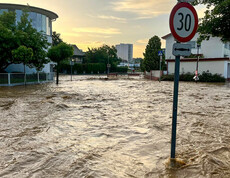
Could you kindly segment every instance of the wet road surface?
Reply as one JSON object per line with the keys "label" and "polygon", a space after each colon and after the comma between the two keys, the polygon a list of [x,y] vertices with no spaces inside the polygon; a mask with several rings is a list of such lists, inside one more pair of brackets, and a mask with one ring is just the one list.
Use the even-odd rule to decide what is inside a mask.
{"label": "wet road surface", "polygon": [[177,145],[176,156],[186,164],[179,168],[169,169],[168,164],[170,149],[173,89],[173,82],[154,82],[136,78],[130,79],[108,80],[101,78],[94,79],[86,76],[74,76],[74,81],[66,81],[70,79],[62,76],[60,85],[50,84],[10,87],[0,87],[0,177],[91,177],[120,177],[168,177],[172,178],[177,177],[219,177],[230,178],[230,84],[223,85],[180,82],[179,91],[179,100],[177,134]]}

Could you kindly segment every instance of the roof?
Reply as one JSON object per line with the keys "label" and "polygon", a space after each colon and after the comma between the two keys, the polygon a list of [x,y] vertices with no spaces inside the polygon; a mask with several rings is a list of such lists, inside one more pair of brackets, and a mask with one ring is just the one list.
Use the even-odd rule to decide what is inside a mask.
{"label": "roof", "polygon": [[[200,63],[202,61],[203,62],[218,61],[230,61],[230,58],[200,58],[199,61]],[[184,58],[179,60],[181,61],[179,62],[196,62],[197,60],[197,58]],[[175,59],[167,59],[164,61],[169,62],[175,62]]]}
{"label": "roof", "polygon": [[172,35],[171,33],[170,33],[166,35],[160,38],[165,39]]}
{"label": "roof", "polygon": [[83,51],[79,49],[76,45],[72,45],[72,46],[74,49],[74,56],[85,56],[85,53],[83,52],[81,52]]}
{"label": "roof", "polygon": [[8,3],[0,3],[0,9],[7,9],[11,10],[10,9],[14,10],[15,9],[20,10],[27,9],[31,12],[34,12],[39,13],[45,15],[51,19],[51,20],[59,18],[57,17],[59,16],[55,13],[51,11],[40,8],[27,5],[10,4]]}

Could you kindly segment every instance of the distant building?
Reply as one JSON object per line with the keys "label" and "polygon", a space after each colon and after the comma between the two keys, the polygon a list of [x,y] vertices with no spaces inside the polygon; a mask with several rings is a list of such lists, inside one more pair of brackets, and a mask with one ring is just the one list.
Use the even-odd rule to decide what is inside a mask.
{"label": "distant building", "polygon": [[118,57],[122,59],[123,61],[124,62],[128,62],[132,61],[133,57],[133,44],[124,44],[120,43],[122,44],[116,45],[117,53]]}
{"label": "distant building", "polygon": [[72,46],[74,50],[74,54],[72,58],[73,58],[75,63],[82,63],[85,56],[85,53],[81,50],[75,45],[72,45]]}
{"label": "distant building", "polygon": [[[202,41],[201,45],[199,48],[199,55],[198,53],[198,49],[196,41],[199,36],[198,32],[189,43],[191,44],[193,57],[192,56],[188,58],[181,57],[180,69],[180,73],[185,73],[189,72],[191,73],[195,73],[197,60],[197,55],[201,56],[199,62],[199,64],[198,73],[202,74],[202,72],[207,72],[207,71],[213,74],[219,74],[226,78],[226,79],[230,79],[230,42],[223,43],[220,39],[221,38],[215,37],[211,37],[208,41],[206,40]],[[172,53],[173,45],[175,42],[175,40],[171,33],[170,34],[163,36],[162,39],[166,40],[166,46],[165,57],[167,64],[167,70],[168,74],[170,74],[174,73],[175,61],[175,57]]]}
{"label": "distant building", "polygon": [[[42,31],[47,38],[48,42],[52,44],[52,22],[56,20],[59,16],[55,13],[41,8],[24,5],[2,3],[1,3],[0,4],[0,15],[4,12],[13,11],[16,13],[16,22],[17,24],[20,20],[22,13],[23,9],[29,10],[28,11],[29,16],[28,18],[32,21],[32,25],[36,30],[40,32]],[[22,64],[12,64],[5,70],[8,72],[24,72],[24,68]],[[46,73],[53,72],[53,68],[54,64],[52,61],[51,63],[45,64],[44,68],[41,70]],[[37,72],[35,68],[32,68],[26,67],[26,73],[33,73]]]}

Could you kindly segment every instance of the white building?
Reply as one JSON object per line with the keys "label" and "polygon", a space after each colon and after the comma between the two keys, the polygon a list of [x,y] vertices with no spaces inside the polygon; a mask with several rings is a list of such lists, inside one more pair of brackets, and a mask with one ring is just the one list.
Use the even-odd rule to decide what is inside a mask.
{"label": "white building", "polygon": [[[16,13],[16,23],[21,20],[20,19],[22,14],[23,9],[29,10],[28,11],[29,17],[28,17],[32,22],[32,26],[40,32],[40,31],[44,32],[45,37],[46,36],[49,43],[52,43],[52,22],[56,20],[59,16],[57,14],[48,10],[43,9],[35,7],[22,5],[14,4],[0,3],[0,15],[4,12],[13,11]],[[7,72],[24,72],[24,66],[21,64],[13,64],[9,66],[6,69]],[[53,67],[54,63],[52,61],[51,63],[45,64],[43,70],[42,68],[42,72],[49,73],[49,72],[53,72]],[[26,73],[33,73],[37,72],[35,68],[32,68],[26,67]]]}
{"label": "white building", "polygon": [[117,53],[118,57],[122,59],[124,62],[128,62],[132,60],[133,58],[133,44],[124,44],[120,43],[122,44],[116,45]]}
{"label": "white building", "polygon": [[[225,43],[220,40],[220,38],[216,37],[209,37],[211,38],[207,41],[202,41],[201,45],[199,48],[199,55],[202,56],[199,61],[198,73],[207,72],[207,71],[213,74],[219,74],[226,78],[226,79],[230,79],[230,42]],[[173,45],[176,42],[173,37],[171,33],[167,35],[162,37],[166,42],[166,50],[165,54],[167,65],[167,73],[170,74],[174,73],[175,61],[175,57],[172,53]],[[180,69],[180,73],[185,73],[189,72],[194,74],[196,70],[197,58],[187,58],[181,57]],[[191,49],[192,54],[197,55],[198,53],[197,43],[196,43],[198,36],[199,38],[198,32],[194,37],[189,43],[192,45],[192,51]]]}

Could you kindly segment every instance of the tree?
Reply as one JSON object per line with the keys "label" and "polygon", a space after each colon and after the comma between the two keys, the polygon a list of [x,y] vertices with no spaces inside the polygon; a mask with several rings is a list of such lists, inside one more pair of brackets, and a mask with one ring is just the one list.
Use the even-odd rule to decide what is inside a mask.
{"label": "tree", "polygon": [[148,43],[146,47],[145,52],[143,55],[144,55],[144,60],[142,64],[142,68],[143,68],[147,71],[154,70],[158,70],[159,68],[160,57],[158,55],[158,51],[161,50],[161,42],[159,37],[157,36],[155,36],[151,38]]}
{"label": "tree", "polygon": [[60,33],[56,33],[56,32],[55,30],[52,34],[52,45],[55,46],[56,46],[62,42],[63,42],[61,38],[60,37]]}
{"label": "tree", "polygon": [[196,0],[193,4],[195,5],[202,4],[206,5],[207,10],[205,12],[205,16],[200,21],[198,32],[200,33],[200,37],[199,42],[206,39],[208,40],[211,37],[209,36],[220,37],[222,41],[230,41],[230,0]]}
{"label": "tree", "polygon": [[31,62],[33,55],[33,50],[30,48],[25,47],[27,46],[21,46],[16,49],[12,51],[13,57],[16,59],[17,63],[23,63],[24,65],[24,81],[26,84],[26,73],[25,66],[30,63],[31,63]]}
{"label": "tree", "polygon": [[4,12],[1,16],[0,14],[0,70],[3,70],[8,67],[8,65],[12,64],[13,62],[12,50],[16,49],[18,46],[17,41],[15,37],[16,26],[15,23],[16,15],[14,12],[10,12],[8,13]]}
{"label": "tree", "polygon": [[111,47],[107,45],[104,45],[98,48],[88,48],[88,52],[87,50],[86,55],[85,63],[104,63],[106,66],[109,62],[111,64],[111,68],[112,70],[121,62],[121,58],[120,60],[117,55],[117,51],[115,47],[116,46],[111,46]]}
{"label": "tree", "polygon": [[31,21],[28,20],[28,13],[25,11],[23,11],[23,13],[21,17],[21,21],[17,23],[17,34],[16,36],[20,44],[32,49],[33,51],[33,57],[28,66],[32,68],[33,67],[34,67],[39,71],[45,66],[43,65],[49,62],[49,61],[46,55],[47,54],[47,50],[50,45],[47,40],[46,34],[45,36],[43,33],[44,32],[39,32],[34,28],[32,26]]}
{"label": "tree", "polygon": [[42,69],[44,64],[48,63],[49,61],[46,57],[46,51],[49,45],[47,38],[42,32],[39,32],[31,26],[31,21],[28,20],[28,13],[24,10],[20,20],[21,21],[16,24],[16,16],[15,12],[4,12],[0,17],[0,70],[2,70],[6,69],[9,65],[14,63],[17,64],[19,60],[13,57],[12,52],[14,50],[15,50],[21,46],[24,46],[33,50],[33,56],[29,63],[27,65],[30,67],[34,67],[38,70]]}
{"label": "tree", "polygon": [[73,48],[72,46],[67,44],[63,42],[62,42],[56,46],[52,46],[48,51],[47,55],[49,58],[51,60],[57,63],[57,77],[56,84],[58,84],[59,80],[59,70],[60,62],[64,60],[68,60],[67,59],[73,56]]}

